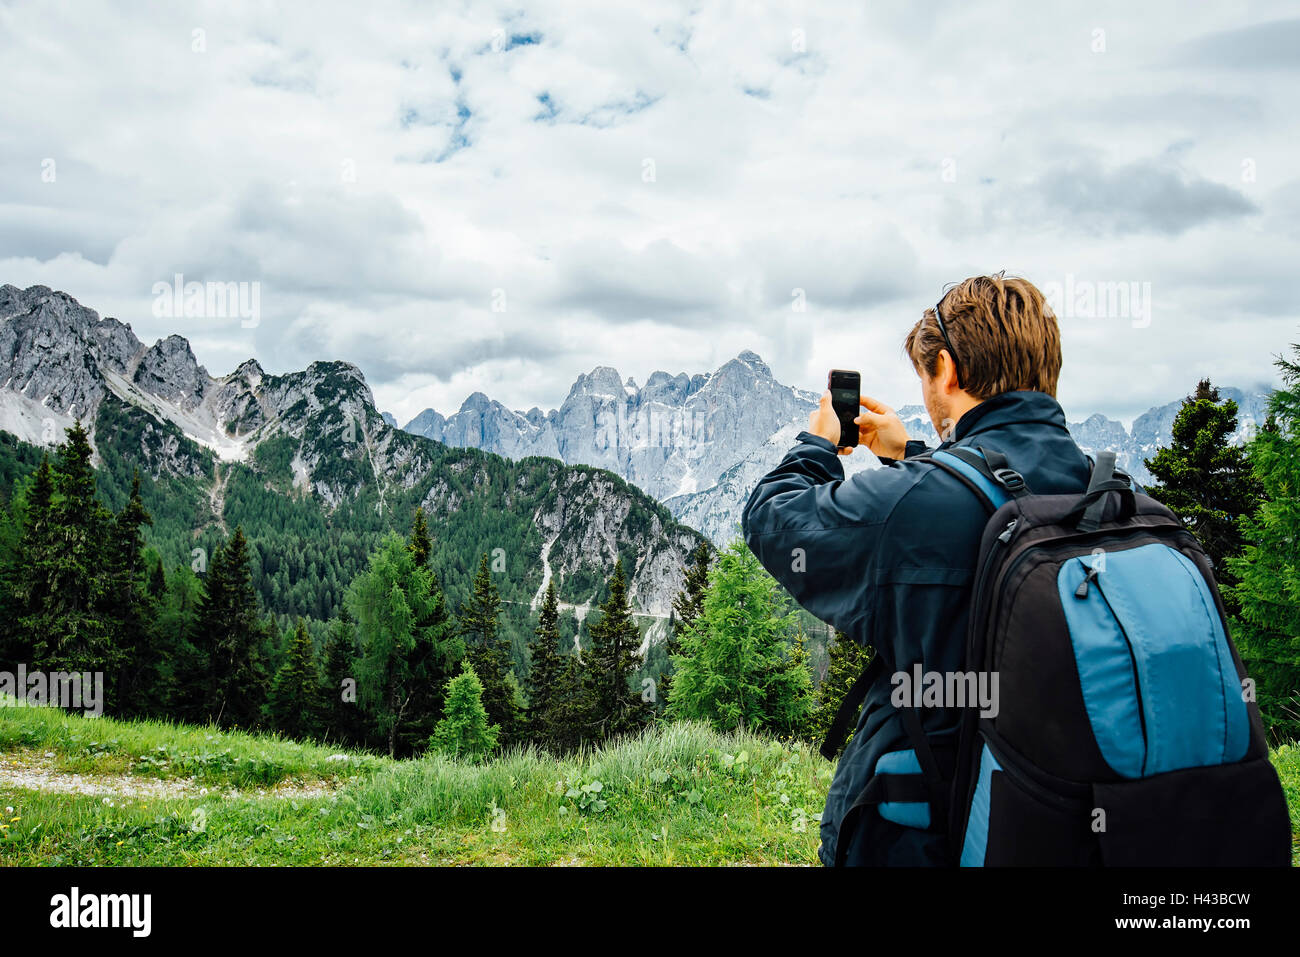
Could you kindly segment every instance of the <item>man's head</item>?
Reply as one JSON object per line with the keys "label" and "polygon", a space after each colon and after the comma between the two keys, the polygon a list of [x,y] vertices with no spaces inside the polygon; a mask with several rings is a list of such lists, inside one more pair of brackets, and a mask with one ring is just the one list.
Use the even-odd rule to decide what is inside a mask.
{"label": "man's head", "polygon": [[964,413],[986,399],[1010,391],[1040,391],[1055,396],[1062,360],[1059,327],[1040,290],[1027,280],[999,275],[971,277],[945,292],[937,305],[942,321],[942,331],[933,309],[928,309],[906,337],[904,348],[922,381],[924,401],[937,432],[945,439]]}

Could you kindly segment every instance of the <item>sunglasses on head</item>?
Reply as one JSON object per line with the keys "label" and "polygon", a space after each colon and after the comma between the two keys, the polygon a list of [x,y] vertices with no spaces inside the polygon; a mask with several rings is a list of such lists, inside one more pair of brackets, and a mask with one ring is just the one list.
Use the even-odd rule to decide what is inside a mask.
{"label": "sunglasses on head", "polygon": [[[938,328],[949,353],[954,367],[954,372],[958,371],[957,359],[956,354],[944,324],[940,310],[942,298],[934,305],[934,312]],[[957,379],[961,380],[959,374]]]}

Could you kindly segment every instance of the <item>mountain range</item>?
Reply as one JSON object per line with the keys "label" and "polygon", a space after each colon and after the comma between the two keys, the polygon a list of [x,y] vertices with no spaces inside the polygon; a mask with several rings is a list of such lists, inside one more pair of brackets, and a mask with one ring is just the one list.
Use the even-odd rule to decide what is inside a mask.
{"label": "mountain range", "polygon": [[[25,289],[0,285],[0,427],[27,444],[49,448],[63,440],[64,430],[79,419],[89,430],[99,463],[122,460],[161,487],[178,488],[193,499],[177,509],[154,493],[155,511],[198,510],[186,519],[193,527],[172,533],[169,560],[189,564],[187,536],[195,538],[232,519],[261,521],[249,540],[283,534],[267,516],[309,504],[321,517],[309,519],[336,541],[345,530],[373,537],[388,529],[405,532],[415,505],[424,507],[435,535],[466,553],[445,557],[456,587],[465,588],[480,551],[499,549],[514,576],[498,584],[504,600],[533,604],[554,576],[562,602],[582,610],[597,597],[617,558],[624,559],[632,602],[642,614],[666,618],[699,534],[675,521],[664,507],[614,473],[549,460],[515,464],[487,451],[454,449],[395,427],[378,412],[370,389],[358,367],[343,361],[314,361],[304,371],[272,376],[251,358],[226,376],[213,376],[198,364],[187,340],[175,334],[146,347],[125,322],[101,316],[64,293],[40,285]],[[292,589],[291,575],[275,585],[275,596]]]}
{"label": "mountain range", "polygon": [[[264,516],[278,508],[266,495],[312,503],[326,522],[372,536],[385,527],[401,531],[417,504],[463,553],[448,574],[453,590],[465,585],[485,528],[495,527],[519,580],[501,583],[504,599],[532,607],[553,575],[566,605],[581,614],[596,598],[617,556],[629,567],[631,594],[641,614],[667,617],[690,551],[701,533],[721,546],[738,535],[740,510],[755,484],[790,449],[818,395],[779,382],[759,355],[747,350],[710,373],[653,373],[642,387],[606,365],[578,377],[559,409],[515,411],[477,391],[451,416],[427,409],[399,429],[391,415],[379,412],[361,370],[346,361],[319,361],[298,372],[270,375],[252,358],[226,376],[214,376],[197,363],[187,339],[174,334],[147,346],[124,324],[47,287],[0,286],[0,428],[32,446],[51,447],[78,418],[89,427],[98,454],[140,469],[152,482],[183,481],[200,514],[173,525],[170,561],[185,559],[184,534],[206,535],[249,513]],[[1096,413],[1069,426],[1088,452],[1109,448],[1140,482],[1152,481],[1142,461],[1168,441],[1181,397],[1139,415],[1131,427]],[[1238,443],[1265,421],[1267,390],[1219,389],[1239,404]],[[911,437],[938,442],[923,407],[912,405],[898,409]],[[879,464],[863,450],[843,460],[849,475]],[[293,581],[282,581],[266,594],[289,594]]]}
{"label": "mountain range", "polygon": [[[722,545],[738,536],[741,509],[759,478],[781,461],[818,401],[818,394],[779,383],[759,355],[746,350],[711,373],[687,375],[656,371],[643,386],[604,365],[577,377],[561,407],[552,411],[514,411],[478,391],[468,397],[456,413],[446,416],[428,408],[404,425],[405,430],[455,446],[480,448],[510,457],[542,455],[609,469],[661,500],[676,518]],[[1142,413],[1128,429],[1119,421],[1096,413],[1068,426],[1084,451],[1116,450],[1119,464],[1144,485],[1153,480],[1143,461],[1171,440],[1172,423],[1183,401],[1180,397]],[[1268,391],[1225,387],[1219,393],[1239,403],[1237,443],[1265,422]],[[935,445],[939,440],[923,406],[910,404],[897,410],[911,437]],[[879,465],[875,457],[861,449],[843,460],[847,475]]]}

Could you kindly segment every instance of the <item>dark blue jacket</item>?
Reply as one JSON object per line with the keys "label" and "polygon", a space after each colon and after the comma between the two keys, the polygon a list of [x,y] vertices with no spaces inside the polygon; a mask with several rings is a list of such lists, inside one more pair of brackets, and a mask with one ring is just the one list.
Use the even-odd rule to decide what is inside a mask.
{"label": "dark blue jacket", "polygon": [[[917,662],[927,671],[964,671],[963,653],[974,569],[987,513],[971,489],[933,462],[911,459],[926,446],[909,441],[905,458],[845,479],[840,459],[830,441],[803,431],[798,443],[752,492],[741,517],[745,541],[761,562],[804,608],[861,643],[887,649],[897,667],[908,671]],[[980,446],[1002,452],[1036,494],[1083,492],[1091,466],[1068,432],[1063,411],[1055,399],[1043,392],[1021,391],[995,396],[967,412],[956,426],[953,438],[939,447]],[[882,672],[866,697],[854,735],[840,759],[822,818],[820,856],[825,864],[833,864],[840,821],[866,784],[881,754],[910,746],[890,699],[890,675]],[[922,865],[943,863],[944,836],[887,822],[870,808],[857,829],[847,859],[848,864]],[[922,716],[928,734],[951,732],[956,726],[956,711],[929,707]]]}

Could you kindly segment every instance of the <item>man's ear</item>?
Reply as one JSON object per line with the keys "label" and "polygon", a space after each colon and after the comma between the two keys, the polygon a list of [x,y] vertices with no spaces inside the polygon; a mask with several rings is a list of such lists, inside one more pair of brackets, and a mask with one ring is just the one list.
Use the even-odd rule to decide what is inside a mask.
{"label": "man's ear", "polygon": [[955,364],[947,349],[941,349],[937,358],[935,380],[941,393],[945,395],[951,395],[960,390]]}

